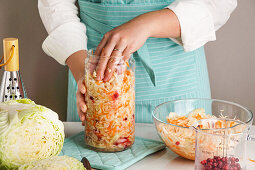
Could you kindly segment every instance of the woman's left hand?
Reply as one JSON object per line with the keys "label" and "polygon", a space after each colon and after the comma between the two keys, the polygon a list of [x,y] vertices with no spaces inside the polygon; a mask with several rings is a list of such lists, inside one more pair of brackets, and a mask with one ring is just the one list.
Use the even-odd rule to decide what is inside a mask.
{"label": "woman's left hand", "polygon": [[106,33],[96,49],[95,55],[99,55],[100,57],[96,70],[97,76],[97,80],[99,80],[108,81],[111,77],[114,71],[115,71],[115,67],[118,62],[118,57],[123,56],[124,56],[124,61],[127,61],[132,53],[133,53],[143,46],[143,45],[149,36],[150,35],[147,29],[146,30],[146,25],[145,21],[139,20],[132,20],[130,21],[117,27],[110,31]]}
{"label": "woman's left hand", "polygon": [[98,63],[96,67],[97,79],[98,80],[108,81],[111,77],[115,70],[116,66],[118,62],[118,57],[123,56],[125,62],[130,56],[130,55],[142,47],[146,40],[150,37],[164,38],[171,37],[180,37],[180,27],[178,19],[172,11],[168,9],[161,9],[163,10],[155,11],[143,14],[121,25],[106,33],[96,49],[95,55],[100,56]]}

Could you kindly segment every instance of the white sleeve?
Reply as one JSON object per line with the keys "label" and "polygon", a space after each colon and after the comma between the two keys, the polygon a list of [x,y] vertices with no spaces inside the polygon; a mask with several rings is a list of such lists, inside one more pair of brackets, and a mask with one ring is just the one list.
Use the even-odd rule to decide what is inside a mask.
{"label": "white sleeve", "polygon": [[231,13],[233,12],[237,5],[237,0],[176,0],[166,8],[171,9],[175,13],[179,20],[181,29],[181,38],[176,38],[178,39],[171,38],[172,40],[180,45],[182,45],[185,51],[191,51],[196,49],[202,46],[207,42],[216,40],[215,32],[222,26],[226,23],[229,18]]}
{"label": "white sleeve", "polygon": [[84,24],[80,22],[78,15],[78,9],[75,5],[75,0],[38,0],[38,7],[41,18],[46,29],[49,35],[48,36],[43,43],[42,46],[43,49],[46,54],[52,57],[56,60],[61,64],[64,65],[67,58],[74,53],[80,50],[87,50],[87,43],[86,28]]}

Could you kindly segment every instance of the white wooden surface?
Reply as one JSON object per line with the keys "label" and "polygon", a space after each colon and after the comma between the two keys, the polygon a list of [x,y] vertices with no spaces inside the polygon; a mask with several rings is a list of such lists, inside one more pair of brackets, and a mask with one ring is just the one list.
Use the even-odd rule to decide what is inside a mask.
{"label": "white wooden surface", "polygon": [[[154,169],[163,170],[193,170],[194,168],[194,161],[187,160],[177,155],[171,151],[167,148],[163,150],[148,156],[128,168],[128,170],[139,170],[146,169],[150,170]],[[150,139],[159,140],[161,140],[160,139],[157,134],[156,130],[153,124],[145,124],[137,123],[136,126],[136,132],[135,130],[136,136],[137,136]],[[84,127],[78,122],[64,122],[65,130],[66,137],[68,137],[76,134],[84,130]],[[251,141],[247,142],[247,159],[251,159],[255,160],[255,141]],[[255,169],[255,163],[252,162],[247,160],[247,169],[250,170]],[[255,129],[255,127],[253,127],[253,132]]]}

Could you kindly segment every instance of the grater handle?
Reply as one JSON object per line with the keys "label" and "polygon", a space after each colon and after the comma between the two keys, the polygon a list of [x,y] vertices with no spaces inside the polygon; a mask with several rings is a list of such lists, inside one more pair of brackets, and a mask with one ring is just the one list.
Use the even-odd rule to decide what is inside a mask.
{"label": "grater handle", "polygon": [[[10,64],[9,63],[12,59],[14,55],[14,50],[15,46],[13,45],[12,44],[11,51],[11,55],[5,63],[1,64],[0,65],[0,69],[2,66],[8,65],[6,64]],[[4,57],[5,56],[3,56],[0,61],[0,62],[1,63]]]}
{"label": "grater handle", "polygon": [[[7,66],[6,64],[5,66],[5,70],[8,71],[19,71],[19,56],[18,39],[16,38],[7,38],[3,39],[4,58],[4,63],[8,62]],[[14,46],[15,48],[12,47]]]}

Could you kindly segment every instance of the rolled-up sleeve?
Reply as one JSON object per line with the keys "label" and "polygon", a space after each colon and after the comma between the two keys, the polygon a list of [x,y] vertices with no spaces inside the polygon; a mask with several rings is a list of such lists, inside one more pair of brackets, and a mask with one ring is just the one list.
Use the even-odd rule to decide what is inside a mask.
{"label": "rolled-up sleeve", "polygon": [[80,22],[78,15],[78,10],[75,4],[75,0],[38,0],[38,7],[41,18],[46,29],[49,35],[44,41],[42,45],[44,52],[48,55],[52,57],[61,64],[64,65],[67,58],[74,53],[80,50],[87,50],[87,43],[86,28],[84,24]]}
{"label": "rolled-up sleeve", "polygon": [[216,40],[216,31],[225,24],[236,7],[237,5],[237,0],[176,0],[167,7],[173,11],[176,15],[179,21],[181,29],[181,38],[171,38],[172,40],[180,45],[182,45],[185,51],[192,51],[202,46],[208,42]]}

